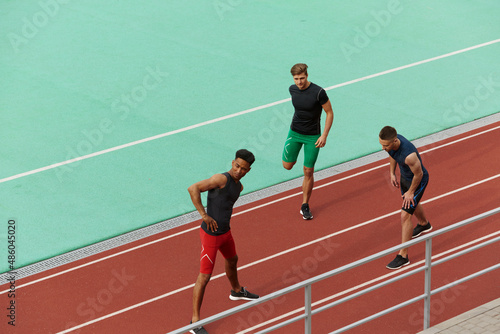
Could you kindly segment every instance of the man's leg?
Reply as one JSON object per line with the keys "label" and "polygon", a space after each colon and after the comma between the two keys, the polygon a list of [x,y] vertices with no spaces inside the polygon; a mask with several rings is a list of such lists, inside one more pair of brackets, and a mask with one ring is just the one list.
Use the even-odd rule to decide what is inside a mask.
{"label": "man's leg", "polygon": [[[402,236],[402,243],[412,240],[413,228],[411,220],[412,215],[402,209],[401,214]],[[400,250],[399,254],[407,259],[408,255],[408,248],[405,248]]]}
{"label": "man's leg", "polygon": [[288,162],[282,161],[283,165],[284,168],[288,170],[291,170],[296,162]]}
{"label": "man's leg", "polygon": [[309,207],[309,203],[313,189],[314,183],[314,167],[319,154],[320,149],[315,146],[316,141],[318,136],[308,136],[307,141],[304,146],[304,164],[303,197],[303,201],[301,210],[304,219],[312,219],[313,217]]}
{"label": "man's leg", "polygon": [[284,146],[282,155],[282,159],[283,167],[288,170],[291,170],[295,164],[300,150],[303,144],[299,142],[294,138],[293,131],[290,130],[289,134]]}
{"label": "man's leg", "polygon": [[[411,240],[413,235],[413,225],[411,219],[415,211],[411,208],[406,209],[402,208],[401,211],[401,223],[402,243],[404,243]],[[404,248],[399,251],[398,256],[386,266],[389,269],[397,269],[407,265],[410,263],[408,257],[408,248]],[[400,180],[400,187],[402,195],[407,192],[409,187],[410,187],[411,181],[401,177]],[[416,204],[418,200],[414,198]],[[408,210],[409,212],[405,211]]]}
{"label": "man's leg", "polygon": [[237,266],[238,256],[236,255],[233,257],[225,260],[225,267],[226,275],[231,285],[232,289],[236,292],[240,292],[241,290],[241,285],[239,284],[237,272]]}
{"label": "man's leg", "polygon": [[433,227],[432,226],[428,221],[424,212],[422,204],[418,204],[414,213],[414,214],[418,220],[418,223],[413,230],[412,238],[415,238],[419,236],[423,233],[427,233],[431,231],[432,231]]}
{"label": "man's leg", "polygon": [[237,266],[238,256],[236,255],[232,257],[225,260],[225,266],[226,274],[230,282],[232,288],[231,293],[229,297],[232,300],[251,300],[258,299],[259,296],[250,292],[245,288],[241,286],[238,280],[237,270]]}
{"label": "man's leg", "polygon": [[206,286],[210,280],[217,254],[218,248],[211,246],[217,244],[217,237],[207,234],[201,227],[199,231],[202,248],[200,255],[200,270],[193,291],[193,307],[192,322],[194,323],[200,319],[200,312]]}
{"label": "man's leg", "polygon": [[314,168],[304,167],[304,178],[302,187],[303,189],[303,204],[308,204],[312,193],[314,182]]}
{"label": "man's leg", "polygon": [[200,319],[200,312],[203,299],[206,286],[210,280],[211,275],[207,274],[199,273],[198,277],[195,284],[193,291],[193,307],[192,322],[194,323]]}
{"label": "man's leg", "polygon": [[423,206],[419,203],[416,208],[414,214],[417,219],[418,219],[418,223],[423,226],[427,225],[428,221],[425,215],[423,208]]}

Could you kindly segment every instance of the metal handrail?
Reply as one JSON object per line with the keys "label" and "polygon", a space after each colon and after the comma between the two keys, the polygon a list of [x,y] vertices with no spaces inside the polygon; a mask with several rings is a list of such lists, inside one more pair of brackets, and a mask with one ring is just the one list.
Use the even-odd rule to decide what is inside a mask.
{"label": "metal handrail", "polygon": [[[500,263],[433,290],[430,287],[432,267],[500,240],[499,236],[436,261],[432,264],[432,238],[478,221],[487,217],[500,213],[500,206],[498,208],[491,210],[435,231],[431,232],[426,235],[387,249],[367,257],[314,277],[305,280],[267,295],[201,320],[173,331],[168,334],[181,334],[198,327],[221,319],[300,289],[304,288],[305,292],[304,311],[301,315],[267,328],[257,334],[269,332],[300,320],[305,320],[305,334],[311,334],[311,319],[313,315],[344,302],[421,271],[425,271],[424,294],[392,307],[337,330],[331,333],[340,333],[420,300],[424,299],[424,330],[430,327],[430,297],[434,294],[471,279],[500,268]],[[426,241],[425,262],[424,266],[380,283],[313,310],[311,306],[311,288],[313,284],[388,255],[403,248],[407,248]]]}

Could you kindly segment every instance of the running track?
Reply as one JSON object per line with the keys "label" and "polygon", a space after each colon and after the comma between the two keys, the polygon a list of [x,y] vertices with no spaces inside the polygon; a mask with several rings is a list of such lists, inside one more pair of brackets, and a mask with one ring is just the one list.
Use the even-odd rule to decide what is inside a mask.
{"label": "running track", "polygon": [[[198,231],[199,221],[51,270],[16,281],[16,327],[7,326],[6,316],[2,316],[1,332],[24,333],[165,333],[190,323],[192,287],[198,271],[199,243]],[[252,292],[264,295],[396,245],[400,242],[399,208],[401,203],[399,191],[389,185],[387,160],[380,161],[316,182],[311,205],[315,219],[305,222],[298,213],[301,199],[300,188],[236,208],[231,221],[239,257],[239,281]],[[430,183],[424,196],[424,208],[435,230],[500,206],[500,186],[500,122],[420,149],[424,163],[430,174]],[[326,333],[423,293],[423,274],[418,274],[331,309],[313,317],[313,333]],[[423,243],[410,249],[409,257],[412,264],[399,271],[389,271],[384,267],[393,257],[384,258],[314,285],[313,302],[316,307],[356,291],[362,283],[374,284],[421,264],[424,258]],[[500,296],[497,272],[492,272],[432,297],[431,326]],[[295,315],[303,305],[303,290],[205,326],[210,333],[253,333],[283,314]],[[435,288],[494,264],[500,262],[500,247],[497,243],[433,268],[431,285]],[[415,333],[423,328],[423,303],[419,302],[354,329],[349,333]],[[497,215],[434,239],[433,256],[440,256],[475,243],[481,238],[490,239],[499,234]],[[224,275],[223,261],[219,254],[212,280],[207,289],[201,315],[206,317],[238,305],[228,297],[230,287]],[[299,322],[275,333],[303,333],[303,323]],[[1,285],[0,305],[6,315],[7,285]]]}

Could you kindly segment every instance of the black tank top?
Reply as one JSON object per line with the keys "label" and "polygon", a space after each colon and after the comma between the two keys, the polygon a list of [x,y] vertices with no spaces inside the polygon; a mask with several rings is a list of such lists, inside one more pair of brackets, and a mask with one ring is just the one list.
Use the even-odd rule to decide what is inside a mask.
{"label": "black tank top", "polygon": [[226,172],[222,174],[225,175],[227,179],[226,185],[222,188],[216,188],[208,191],[207,204],[207,214],[217,222],[218,228],[215,232],[208,230],[206,222],[202,222],[201,228],[207,233],[211,235],[222,235],[230,230],[230,220],[234,204],[240,195],[241,189],[241,182],[236,183],[227,171]]}

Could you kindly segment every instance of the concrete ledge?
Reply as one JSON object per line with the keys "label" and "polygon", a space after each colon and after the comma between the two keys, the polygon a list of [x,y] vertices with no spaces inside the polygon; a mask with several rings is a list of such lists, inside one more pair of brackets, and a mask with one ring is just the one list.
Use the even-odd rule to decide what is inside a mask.
{"label": "concrete ledge", "polygon": [[500,297],[499,299],[494,300],[441,323],[426,330],[420,332],[417,334],[435,334],[440,333],[444,334],[449,333],[479,333],[483,334],[496,333],[500,333]]}

